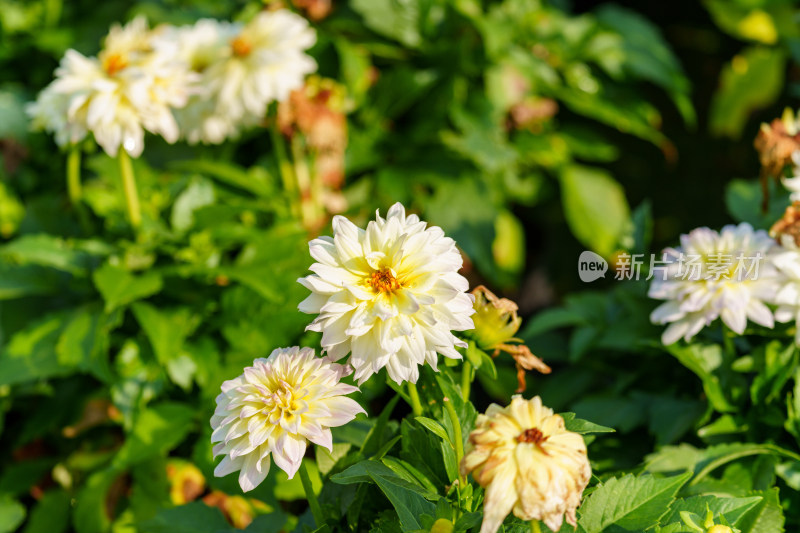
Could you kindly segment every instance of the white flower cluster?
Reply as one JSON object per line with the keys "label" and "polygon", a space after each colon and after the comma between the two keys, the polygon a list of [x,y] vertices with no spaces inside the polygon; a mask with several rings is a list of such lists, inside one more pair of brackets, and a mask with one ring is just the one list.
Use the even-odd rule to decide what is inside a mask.
{"label": "white flower cluster", "polygon": [[[719,232],[706,228],[698,228],[681,237],[681,246],[665,250],[666,268],[654,278],[648,293],[650,297],[666,301],[652,312],[650,319],[654,324],[669,324],[662,336],[662,342],[667,345],[682,339],[689,341],[700,331],[718,318],[731,330],[739,335],[744,334],[748,321],[772,329],[775,322],[795,322],[800,330],[800,249],[791,240],[783,239],[779,243],[772,239],[766,231],[753,229],[751,225],[743,223],[737,226],[727,225]],[[681,258],[686,256],[698,257],[700,270],[692,274],[685,269]],[[794,340],[800,345],[799,330]]]}
{"label": "white flower cluster", "polygon": [[265,116],[269,102],[285,100],[291,91],[302,86],[305,76],[316,70],[316,62],[304,52],[316,42],[316,34],[305,19],[286,10],[261,12],[245,25],[204,19],[191,26],[176,27],[165,25],[150,29],[144,17],[138,17],[126,25],[112,27],[97,57],[87,57],[74,50],[68,50],[55,72],[55,79],[28,108],[33,127],[53,133],[59,145],[75,144],[92,132],[98,144],[111,156],[115,156],[120,147],[136,158],[144,151],[144,131],[160,135],[171,144],[182,138],[191,143],[219,143],[238,134],[242,129],[256,124]]}
{"label": "white flower cluster", "polygon": [[[214,473],[220,477],[239,470],[239,483],[244,491],[251,490],[265,478],[272,460],[292,477],[300,466],[308,441],[331,449],[331,428],[343,425],[363,411],[355,401],[344,396],[359,389],[339,381],[355,370],[354,377],[360,384],[385,367],[390,378],[398,383],[417,381],[421,364],[437,368],[438,354],[455,359],[462,357],[455,348],[467,346],[451,332],[473,329],[474,296],[467,293],[468,281],[458,273],[463,261],[454,243],[439,227],[429,226],[416,215],[406,215],[404,207],[398,203],[391,207],[385,219],[378,214],[363,230],[341,216],[333,219],[334,237],[322,237],[309,242],[311,256],[317,261],[309,269],[315,273],[298,281],[312,292],[299,306],[301,311],[318,315],[307,329],[323,333],[321,343],[328,356],[317,358],[311,348],[276,349],[267,359],[258,359],[237,378],[223,383],[212,422],[214,454],[224,456]],[[351,353],[347,366],[333,362]]]}

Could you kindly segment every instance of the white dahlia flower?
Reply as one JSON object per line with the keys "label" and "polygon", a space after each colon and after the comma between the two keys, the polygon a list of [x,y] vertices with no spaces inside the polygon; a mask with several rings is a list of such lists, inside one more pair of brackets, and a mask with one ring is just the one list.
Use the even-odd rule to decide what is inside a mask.
{"label": "white dahlia flower", "polygon": [[330,428],[344,425],[364,411],[356,401],[344,396],[359,389],[339,381],[349,372],[346,367],[315,356],[313,348],[292,347],[274,350],[269,357],[256,359],[253,366],[245,368],[241,376],[223,383],[221,392],[216,399],[217,408],[211,419],[213,450],[214,456],[225,455],[214,471],[215,476],[221,477],[238,470],[240,487],[246,492],[253,489],[265,479],[270,467],[270,458],[292,478],[300,467],[308,441],[332,450],[332,437]]}
{"label": "white dahlia flower", "polygon": [[796,326],[795,343],[800,345],[800,251],[796,247],[791,249],[782,248],[772,256],[772,262],[778,271],[778,276],[775,282],[775,288],[771,303],[777,306],[774,315],[776,321],[783,323],[794,321]]}
{"label": "white dahlia flower", "polygon": [[664,250],[665,265],[655,269],[648,295],[653,298],[666,301],[652,312],[650,319],[655,324],[670,324],[662,335],[662,341],[666,346],[682,338],[688,341],[703,328],[719,317],[732,330],[740,335],[744,332],[748,319],[765,327],[774,327],[773,312],[763,303],[772,297],[777,272],[771,262],[771,255],[777,245],[764,230],[754,230],[749,224],[743,223],[737,226],[727,225],[718,233],[708,228],[698,228],[681,237],[681,247]]}
{"label": "white dahlia flower", "polygon": [[177,44],[177,55],[197,77],[192,89],[192,94],[187,104],[174,110],[181,136],[190,144],[204,143],[209,144],[218,144],[238,134],[239,122],[221,109],[218,103],[218,93],[219,84],[214,82],[213,65],[225,61],[230,52],[230,44],[242,29],[242,25],[209,19],[202,19],[193,25],[173,28],[161,35],[159,40]]}
{"label": "white dahlia flower", "polygon": [[538,396],[528,401],[516,394],[508,407],[491,404],[485,413],[477,416],[475,428],[469,435],[468,444],[460,466],[463,475],[471,472],[474,479],[485,489],[484,516],[480,533],[495,533],[510,512],[522,520],[541,520],[553,531],[559,531],[565,516],[569,525],[576,526],[576,509],[580,504],[582,493],[592,476],[586,446],[581,435],[566,430],[562,417],[543,405]]}
{"label": "white dahlia flower", "polygon": [[[156,47],[144,17],[139,17],[125,26],[113,25],[104,43],[104,47],[97,58],[86,57],[74,50],[68,50],[55,73],[56,79],[43,92],[50,98],[60,97],[61,108],[67,112],[59,118],[42,119],[43,105],[33,106],[29,111],[44,128],[55,132],[57,141],[67,139],[72,142],[82,137],[82,132],[91,131],[99,145],[111,156],[115,156],[121,145],[131,156],[138,157],[144,148],[144,130],[161,135],[170,143],[178,139],[178,129],[170,108],[186,105],[194,74],[175,56],[175,47]],[[55,115],[57,107],[49,110]]]}
{"label": "white dahlia flower", "polygon": [[230,40],[225,50],[223,59],[208,66],[207,78],[210,91],[217,97],[218,112],[236,121],[258,121],[264,117],[269,103],[276,100],[281,101],[286,99],[291,91],[302,86],[306,75],[316,71],[316,62],[304,52],[316,42],[316,34],[305,19],[285,9],[274,11],[262,11]]}
{"label": "white dahlia flower", "polygon": [[399,384],[406,380],[415,384],[419,375],[418,366],[426,362],[437,370],[437,353],[454,360],[461,357],[453,346],[467,346],[450,332],[473,329],[473,296],[466,293],[469,282],[457,272],[462,267],[462,258],[454,243],[439,227],[428,227],[415,215],[406,216],[403,205],[397,203],[390,208],[385,220],[377,214],[364,231],[339,215],[333,219],[334,238],[320,237],[309,242],[311,256],[317,261],[309,268],[314,274],[297,280],[313,293],[298,306],[302,312],[319,315],[306,329],[322,333],[321,345],[334,361],[350,353],[349,363],[355,368],[355,377],[360,384],[386,366],[390,378]]}

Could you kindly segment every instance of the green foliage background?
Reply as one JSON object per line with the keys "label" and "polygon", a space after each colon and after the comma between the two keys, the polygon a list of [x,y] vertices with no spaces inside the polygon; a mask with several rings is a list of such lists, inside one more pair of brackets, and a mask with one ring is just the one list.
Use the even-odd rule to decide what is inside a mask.
{"label": "green foliage background", "polygon": [[[682,531],[681,510],[703,516],[707,507],[745,532],[793,531],[800,525],[800,399],[797,349],[786,334],[765,344],[740,337],[730,351],[723,332],[692,345],[664,349],[647,317],[654,304],[645,298],[646,285],[605,280],[587,292],[576,276],[576,255],[585,248],[611,258],[617,251],[651,253],[693,227],[745,219],[762,228],[775,219],[759,215],[756,154],[750,146],[759,124],[794,102],[800,45],[793,2],[746,0],[626,5],[524,0],[355,0],[335,2],[332,15],[317,23],[319,73],[343,83],[354,106],[348,117],[345,194],[349,217],[361,223],[398,200],[455,238],[469,260],[467,277],[518,300],[528,321],[520,334],[555,372],[528,378],[527,397],[539,393],[548,405],[617,430],[588,438],[597,483],[580,512],[581,531]],[[0,151],[0,466],[0,531],[222,531],[231,527],[218,511],[199,502],[176,507],[166,469],[187,460],[200,469],[210,490],[240,494],[233,478],[213,478],[208,423],[221,382],[278,346],[316,345],[316,335],[303,333],[309,318],[295,310],[307,291],[294,281],[308,270],[308,232],[292,214],[290,193],[282,189],[270,135],[263,128],[218,147],[169,146],[152,136],[135,168],[145,216],[142,230],[134,235],[126,222],[116,163],[88,143],[83,147],[86,223],[66,198],[64,159],[49,136],[30,133],[23,107],[48,81],[67,47],[93,55],[110,24],[144,12],[152,22],[191,23],[202,17],[245,19],[263,6],[260,2],[195,0],[123,1],[0,0]],[[358,531],[429,530],[434,518],[453,518],[453,497],[443,489],[453,477],[452,425],[438,412],[444,439],[407,417],[405,405],[385,405],[394,392],[376,378],[364,386],[361,398],[372,416],[336,433],[335,455],[313,457],[322,501],[332,513],[332,524]],[[257,491],[252,531],[302,530],[312,523],[299,482],[275,471]],[[505,405],[516,385],[513,363],[501,357],[481,370],[472,403],[458,407],[464,428],[493,400]],[[559,111],[524,128],[511,127],[509,112],[521,101],[533,105],[554,101]],[[452,386],[450,369],[438,377],[426,372],[422,390],[434,400]],[[456,531],[476,530],[480,516],[468,511],[455,522]],[[523,531],[528,525],[510,518],[505,531]],[[773,195],[778,214],[786,199]]]}

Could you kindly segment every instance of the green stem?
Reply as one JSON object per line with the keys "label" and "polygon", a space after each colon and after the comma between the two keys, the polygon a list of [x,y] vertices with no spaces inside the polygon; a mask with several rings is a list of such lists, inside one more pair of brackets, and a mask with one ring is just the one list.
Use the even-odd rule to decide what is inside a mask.
{"label": "green stem", "polygon": [[270,128],[269,128],[273,147],[277,161],[283,187],[290,199],[290,204],[293,216],[301,216],[301,211],[299,203],[300,198],[297,189],[293,164],[290,160],[287,153],[285,144],[277,125],[276,119]]}
{"label": "green stem", "polygon": [[466,477],[461,474],[461,463],[464,455],[463,436],[459,419],[451,400],[445,396],[443,403],[448,413],[454,428],[454,434],[456,457],[456,461],[458,469],[459,486],[466,486]]}
{"label": "green stem", "polygon": [[416,386],[414,383],[408,382],[408,392],[411,406],[414,416],[420,416],[423,414],[423,410],[418,391]]}
{"label": "green stem", "polygon": [[125,149],[120,147],[118,156],[123,187],[128,217],[131,225],[135,230],[141,225],[141,211],[134,173],[132,163],[130,157]]}
{"label": "green stem", "polygon": [[462,395],[464,402],[468,402],[470,394],[472,378],[472,366],[470,362],[465,359],[462,368],[462,372],[461,389]]}
{"label": "green stem", "polygon": [[81,159],[80,148],[76,146],[72,146],[69,152],[67,160],[67,187],[68,195],[73,206],[76,207],[80,202],[82,197],[81,174],[80,176]]}
{"label": "green stem", "polygon": [[82,200],[81,169],[81,152],[79,146],[72,146],[68,154],[67,159],[66,177],[67,179],[67,190],[70,202],[77,214],[79,222],[85,234],[91,233],[91,224],[89,216]]}
{"label": "green stem", "polygon": [[304,491],[306,495],[309,505],[317,527],[322,526],[325,522],[324,515],[316,495],[314,492],[305,462],[301,462],[299,472]]}
{"label": "green stem", "polygon": [[531,529],[531,533],[541,533],[541,530],[540,525],[538,520],[532,520],[530,523]]}

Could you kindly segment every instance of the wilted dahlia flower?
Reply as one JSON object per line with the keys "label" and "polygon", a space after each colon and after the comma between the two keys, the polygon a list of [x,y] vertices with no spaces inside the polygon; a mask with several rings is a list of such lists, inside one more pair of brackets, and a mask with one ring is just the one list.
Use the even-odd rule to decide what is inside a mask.
{"label": "wilted dahlia flower", "polygon": [[511,511],[521,520],[541,520],[553,531],[559,531],[565,515],[569,524],[576,526],[576,510],[580,503],[582,493],[590,480],[591,472],[585,443],[581,435],[566,430],[562,417],[543,405],[539,396],[526,400],[515,394],[510,405],[504,408],[496,404],[490,405],[485,414],[478,415],[475,428],[470,434],[467,449],[460,466],[463,475],[471,472],[474,479],[485,489],[484,516],[480,533],[495,533]]}
{"label": "wilted dahlia flower", "polygon": [[77,142],[90,130],[99,144],[109,155],[115,156],[121,145],[131,156],[138,157],[144,148],[144,130],[161,135],[170,143],[178,139],[178,129],[170,108],[184,106],[188,98],[193,74],[175,57],[175,47],[156,47],[144,17],[138,17],[125,26],[114,25],[105,40],[103,49],[97,57],[86,57],[74,50],[68,50],[55,73],[56,79],[41,93],[38,102],[29,108],[29,112],[34,118],[34,124],[55,133],[57,142]]}
{"label": "wilted dahlia flower", "polygon": [[360,384],[384,367],[394,382],[416,382],[419,375],[418,366],[426,362],[437,369],[437,353],[456,359],[461,357],[454,347],[467,345],[452,334],[451,330],[464,331],[472,328],[472,296],[467,294],[468,281],[457,272],[462,267],[462,259],[453,241],[439,227],[428,227],[415,215],[406,216],[404,207],[398,203],[391,207],[385,220],[376,213],[376,220],[369,222],[366,231],[357,227],[344,217],[338,216],[333,219],[334,238],[322,237],[309,242],[310,253],[318,262],[309,267],[314,274],[297,280],[313,293],[298,306],[302,312],[320,314],[306,329],[322,332],[321,344],[334,361],[350,353],[349,363],[355,368],[355,377]]}
{"label": "wilted dahlia flower", "polygon": [[292,347],[274,350],[269,357],[256,359],[253,366],[245,368],[241,376],[223,383],[221,394],[216,398],[217,408],[211,419],[213,449],[214,456],[225,455],[213,473],[219,477],[240,470],[239,483],[243,491],[252,490],[264,480],[270,468],[270,458],[292,478],[299,468],[309,440],[332,451],[332,436],[329,428],[344,425],[363,410],[356,401],[343,396],[358,390],[355,386],[340,383],[340,379],[346,374],[346,367],[315,356],[313,348]]}
{"label": "wilted dahlia flower", "polygon": [[650,318],[654,324],[670,324],[662,335],[662,341],[666,346],[682,338],[687,341],[719,317],[732,331],[743,334],[748,319],[765,327],[773,327],[774,321],[770,310],[762,301],[770,299],[774,290],[775,269],[769,258],[776,245],[764,230],[754,230],[749,224],[743,223],[737,226],[727,225],[718,233],[708,228],[698,228],[681,237],[681,248],[664,250],[665,265],[656,269],[648,294],[653,298],[667,301],[652,311]]}
{"label": "wilted dahlia flower", "polygon": [[224,52],[224,58],[210,65],[206,76],[210,90],[217,98],[218,112],[234,120],[258,121],[265,116],[268,103],[276,100],[281,101],[286,99],[291,91],[302,86],[306,75],[316,70],[316,62],[304,52],[316,42],[316,34],[305,19],[285,9],[274,11],[262,11],[230,40]]}

